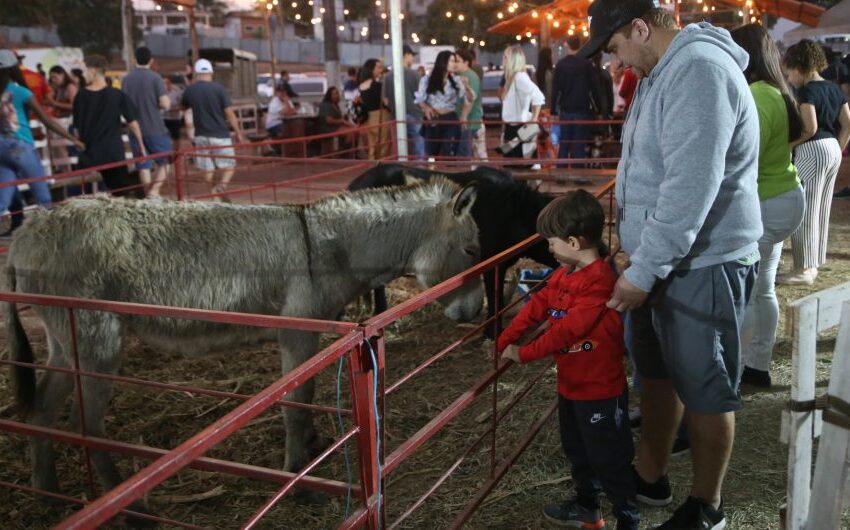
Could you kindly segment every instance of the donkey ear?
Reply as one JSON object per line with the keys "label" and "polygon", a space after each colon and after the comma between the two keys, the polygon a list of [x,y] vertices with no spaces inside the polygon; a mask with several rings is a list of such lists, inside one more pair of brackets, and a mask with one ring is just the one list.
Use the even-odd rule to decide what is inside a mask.
{"label": "donkey ear", "polygon": [[404,183],[407,186],[419,184],[423,181],[422,180],[408,173],[403,173]]}
{"label": "donkey ear", "polygon": [[458,192],[454,196],[453,212],[455,216],[460,217],[464,215],[469,214],[474,204],[477,197],[478,187],[478,181],[473,181],[465,186]]}

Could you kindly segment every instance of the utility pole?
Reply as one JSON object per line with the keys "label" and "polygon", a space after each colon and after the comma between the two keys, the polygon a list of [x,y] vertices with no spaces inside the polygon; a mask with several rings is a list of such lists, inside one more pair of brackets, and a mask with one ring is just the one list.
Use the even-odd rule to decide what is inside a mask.
{"label": "utility pole", "polygon": [[337,33],[336,12],[336,0],[322,0],[322,5],[325,10],[323,24],[325,65],[327,84],[328,87],[338,85],[339,77],[339,50]]}
{"label": "utility pole", "polygon": [[199,39],[196,24],[195,10],[196,4],[196,0],[168,0],[168,3],[183,7],[187,9],[191,46],[192,65],[199,59]]}
{"label": "utility pole", "polygon": [[125,69],[128,73],[133,65],[134,46],[133,45],[133,30],[134,24],[133,17],[132,4],[130,0],[121,0],[121,8],[122,46],[122,54],[125,65]]}

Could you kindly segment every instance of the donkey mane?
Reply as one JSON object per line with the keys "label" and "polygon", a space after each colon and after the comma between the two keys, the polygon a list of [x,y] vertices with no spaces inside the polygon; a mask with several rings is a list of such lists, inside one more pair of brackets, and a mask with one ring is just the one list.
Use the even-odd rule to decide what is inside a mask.
{"label": "donkey mane", "polygon": [[429,208],[449,200],[459,188],[457,184],[442,176],[438,176],[428,181],[423,181],[408,185],[365,189],[340,193],[326,197],[305,206],[309,211],[324,212],[337,212],[341,210],[360,212],[385,212],[390,206],[394,209],[412,209]]}

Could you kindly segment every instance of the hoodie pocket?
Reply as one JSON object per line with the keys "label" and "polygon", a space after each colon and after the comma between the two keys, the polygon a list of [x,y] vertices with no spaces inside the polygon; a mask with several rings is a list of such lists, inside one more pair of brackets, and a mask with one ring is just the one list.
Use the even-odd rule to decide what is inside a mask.
{"label": "hoodie pocket", "polygon": [[641,205],[628,204],[620,208],[619,215],[619,229],[620,245],[627,254],[631,254],[637,249],[640,244],[641,234],[648,218],[652,215],[652,210],[648,209]]}

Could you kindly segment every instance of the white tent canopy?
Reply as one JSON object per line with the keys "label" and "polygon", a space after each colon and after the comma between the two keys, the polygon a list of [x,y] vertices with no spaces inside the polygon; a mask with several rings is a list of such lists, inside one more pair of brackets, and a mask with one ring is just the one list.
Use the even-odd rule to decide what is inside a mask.
{"label": "white tent canopy", "polygon": [[820,18],[819,24],[815,27],[801,25],[785,33],[782,39],[786,45],[793,44],[804,38],[815,38],[830,35],[846,35],[850,36],[850,0],[841,0],[841,1],[823,13]]}

